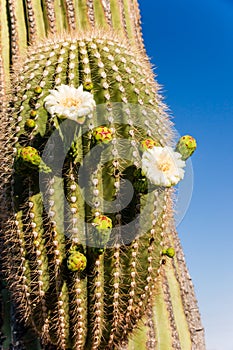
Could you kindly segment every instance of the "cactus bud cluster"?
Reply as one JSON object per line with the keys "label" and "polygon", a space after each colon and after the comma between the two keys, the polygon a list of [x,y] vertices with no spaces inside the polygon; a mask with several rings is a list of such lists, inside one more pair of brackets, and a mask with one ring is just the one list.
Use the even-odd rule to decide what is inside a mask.
{"label": "cactus bud cluster", "polygon": [[[184,161],[180,161],[181,155],[170,149],[171,126],[163,109],[149,64],[138,51],[115,37],[109,38],[96,33],[80,38],[64,38],[55,42],[49,41],[31,49],[24,66],[19,70],[9,109],[12,134],[12,169],[8,190],[11,195],[9,206],[12,214],[9,229],[5,239],[7,272],[10,287],[26,323],[32,326],[46,344],[53,344],[60,350],[69,348],[74,350],[115,349],[125,342],[144,314],[155,287],[162,263],[164,236],[171,219],[169,215],[169,187],[177,183],[183,176]],[[173,172],[177,163],[180,167],[175,179]],[[128,181],[132,184],[131,192],[126,191]],[[158,153],[162,154],[161,159],[150,157]],[[171,249],[166,251],[166,255],[172,256]],[[172,162],[172,154],[177,161]],[[13,260],[14,270],[10,269]],[[162,173],[158,177],[157,169]],[[56,142],[52,141],[56,134]]]}

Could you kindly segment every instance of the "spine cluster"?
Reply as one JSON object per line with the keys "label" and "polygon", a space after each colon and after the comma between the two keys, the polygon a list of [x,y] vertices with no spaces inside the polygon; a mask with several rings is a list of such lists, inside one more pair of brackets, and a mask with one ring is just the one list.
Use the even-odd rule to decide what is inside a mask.
{"label": "spine cluster", "polygon": [[[133,185],[134,173],[140,166],[142,149],[140,145],[149,138],[153,144],[168,145],[171,137],[170,123],[164,116],[164,108],[158,96],[158,89],[147,61],[124,42],[93,35],[87,37],[47,42],[31,49],[23,66],[18,72],[9,107],[9,124],[13,135],[10,141],[13,172],[9,171],[11,179],[6,189],[11,195],[11,203],[6,203],[13,222],[6,236],[5,247],[7,253],[9,246],[11,254],[6,254],[5,259],[9,283],[14,296],[24,313],[25,322],[33,326],[45,343],[53,343],[60,349],[114,349],[117,344],[124,343],[144,313],[148,302],[155,290],[155,285],[162,261],[164,229],[166,225],[166,202],[167,190],[145,191]],[[73,123],[65,126],[45,109],[45,101],[50,92],[62,85],[80,87],[92,94],[97,105],[95,113],[89,115],[75,127]],[[48,154],[43,155],[54,133],[66,135],[67,130],[72,130],[72,142],[65,138],[61,144],[51,142]],[[133,186],[132,199],[124,205],[124,195],[127,182]],[[65,152],[61,171],[55,167],[61,152]],[[15,263],[14,273],[8,271],[13,259]],[[43,191],[40,181],[43,174]],[[144,209],[147,215],[140,216]]]}

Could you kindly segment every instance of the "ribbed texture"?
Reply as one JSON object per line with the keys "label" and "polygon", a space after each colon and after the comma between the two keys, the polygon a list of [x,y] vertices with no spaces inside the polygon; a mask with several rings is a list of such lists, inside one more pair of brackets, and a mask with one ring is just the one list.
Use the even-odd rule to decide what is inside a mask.
{"label": "ribbed texture", "polygon": [[[169,134],[170,124],[163,111],[163,106],[148,63],[135,48],[133,52],[126,41],[118,40],[113,34],[110,40],[109,35],[92,33],[85,38],[62,40],[41,45],[31,49],[23,68],[20,68],[15,77],[15,95],[10,104],[9,121],[13,135],[12,149],[13,171],[8,163],[8,171],[11,176],[10,186],[5,189],[11,193],[11,201],[6,201],[6,208],[12,206],[13,213],[18,219],[12,218],[12,227],[5,235],[5,263],[8,272],[13,258],[15,262],[15,271],[13,275],[7,272],[12,292],[21,309],[27,311],[25,321],[34,328],[46,343],[54,343],[58,349],[64,350],[68,347],[74,349],[113,349],[122,342],[127,341],[128,336],[136,326],[139,319],[143,316],[147,303],[154,290],[161,263],[162,244],[168,219],[166,202],[168,194],[167,190],[157,190],[145,196],[136,192],[127,211],[121,210],[110,216],[114,225],[115,233],[110,240],[112,246],[100,252],[88,244],[89,239],[93,240],[94,233],[85,229],[84,221],[91,223],[93,219],[106,210],[102,200],[103,196],[110,200],[115,198],[117,191],[124,194],[121,181],[129,176],[132,182],[131,167],[137,168],[141,158],[138,146],[148,136],[153,137],[162,145],[168,144],[173,133]],[[17,152],[24,147],[29,152],[35,148],[42,152],[46,140],[55,129],[56,121],[46,112],[43,102],[50,89],[68,82],[85,86],[90,81],[93,85],[93,94],[97,103],[102,105],[101,112],[87,119],[83,129],[88,135],[77,142],[76,158],[66,158],[63,171],[64,177],[60,178],[56,174],[48,173],[45,184],[45,195],[43,202],[39,193],[38,173],[24,170],[17,162]],[[86,195],[90,194],[92,206],[87,206],[80,195],[82,185],[78,176],[79,162],[92,149],[94,128],[102,123],[112,130],[113,143],[109,145],[108,151],[111,162],[105,162],[101,152],[99,162],[90,168]],[[86,272],[74,275],[67,270],[66,263],[70,247],[76,246],[87,256],[87,267]],[[140,212],[146,204],[147,218],[142,217],[137,225],[127,230],[123,226],[135,219],[135,215]],[[34,128],[28,130],[26,124],[33,111]],[[137,103],[143,111],[135,113],[129,103]],[[127,155],[131,161],[125,160],[125,151],[122,143],[126,139],[128,143]],[[118,120],[118,110],[126,113]],[[65,207],[65,193],[70,207]],[[114,103],[122,103],[115,111]],[[64,182],[64,193],[60,192]],[[18,235],[18,241],[15,246],[15,240]],[[12,255],[7,254],[10,248]],[[6,220],[6,228],[10,224]],[[152,106],[149,110],[146,105]]]}
{"label": "ribbed texture", "polygon": [[[119,35],[128,39],[130,43],[143,49],[143,41],[140,26],[140,17],[137,1],[109,0],[42,0],[42,7],[39,1],[35,0],[1,0],[1,25],[3,26],[2,37],[0,37],[0,44],[3,48],[4,52],[4,56],[9,54],[11,63],[15,63],[24,52],[28,45],[34,44],[48,37],[66,32],[74,33],[93,28],[103,28],[108,31],[113,30]],[[8,81],[9,77],[9,63],[6,56],[4,64],[5,73]]]}
{"label": "ribbed texture", "polygon": [[[38,133],[43,137],[46,133],[47,115],[41,109],[46,90],[62,83],[79,85],[93,79],[95,98],[98,103],[114,102],[133,103],[153,109],[149,114],[145,108],[142,113],[147,136],[153,136],[156,130],[156,137],[163,146],[171,141],[171,126],[166,114],[166,107],[162,104],[154,78],[144,51],[137,0],[14,0],[0,0],[0,105],[1,109],[0,144],[1,180],[0,187],[1,225],[7,222],[7,230],[4,229],[5,251],[5,260],[11,273],[8,277],[17,305],[18,314],[14,318],[11,335],[10,318],[6,318],[2,328],[17,349],[23,343],[21,334],[26,331],[17,325],[17,318],[23,318],[40,334],[43,342],[57,344],[44,346],[45,350],[70,349],[79,350],[90,349],[159,350],[205,350],[204,334],[191,279],[188,273],[180,243],[172,224],[171,192],[167,190],[163,215],[160,222],[156,222],[155,217],[151,216],[151,227],[143,239],[135,239],[129,247],[123,249],[117,240],[113,248],[93,257],[91,250],[82,252],[88,255],[89,265],[88,273],[72,272],[72,279],[64,271],[64,261],[69,253],[70,243],[85,239],[80,223],[86,209],[80,199],[80,191],[75,166],[71,163],[64,176],[64,182],[67,189],[67,202],[72,211],[67,214],[65,206],[58,206],[62,199],[58,196],[59,179],[52,175],[47,183],[47,214],[43,208],[41,196],[33,185],[37,183],[28,176],[23,181],[12,169],[12,162],[17,148],[33,144],[33,139]],[[141,136],[135,126],[134,113],[123,107],[129,132],[127,137],[131,142],[130,156],[137,163],[137,149],[134,145]],[[105,173],[96,168],[89,186],[95,203],[99,202],[102,192],[99,180]],[[35,116],[35,128],[29,132],[24,126],[30,111],[28,100],[34,98],[34,107],[41,117]],[[117,187],[123,166],[114,161],[112,186]],[[176,254],[172,261],[160,256],[162,247],[174,246]],[[59,226],[64,220],[68,223],[70,242],[60,233]],[[30,340],[24,341],[28,349],[40,349],[38,342],[29,334]],[[28,45],[34,45],[49,37],[51,43],[48,50],[45,45],[35,46],[25,55]],[[150,211],[154,213],[162,198],[155,192]],[[14,87],[14,98],[10,93],[9,69],[13,65],[15,72],[11,77]],[[25,200],[19,206],[14,199],[16,187]],[[43,88],[42,96],[35,96],[33,89],[37,84]],[[115,216],[116,223],[122,226],[122,217],[119,211]],[[60,40],[65,33],[70,33],[72,39]],[[110,115],[107,121],[110,127],[115,127]],[[112,148],[113,154],[120,152],[117,145]],[[88,125],[90,136],[93,124],[91,119]],[[85,144],[86,151],[90,150],[90,141]],[[12,206],[16,209],[14,216],[10,215]],[[15,184],[18,180],[20,184],[19,189]],[[131,334],[129,343],[127,338]]]}

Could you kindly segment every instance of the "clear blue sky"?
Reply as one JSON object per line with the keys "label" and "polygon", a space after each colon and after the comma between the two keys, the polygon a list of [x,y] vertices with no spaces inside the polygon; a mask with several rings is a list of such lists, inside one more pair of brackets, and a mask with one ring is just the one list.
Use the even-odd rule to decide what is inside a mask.
{"label": "clear blue sky", "polygon": [[147,51],[156,69],[157,79],[163,86],[163,93],[165,100],[172,112],[177,129],[180,134],[190,133],[198,139],[198,149],[192,160],[194,171],[194,189],[190,206],[184,219],[178,228],[190,272],[193,279],[206,332],[207,350],[233,350],[233,165],[233,0],[139,0],[142,16],[144,37]]}

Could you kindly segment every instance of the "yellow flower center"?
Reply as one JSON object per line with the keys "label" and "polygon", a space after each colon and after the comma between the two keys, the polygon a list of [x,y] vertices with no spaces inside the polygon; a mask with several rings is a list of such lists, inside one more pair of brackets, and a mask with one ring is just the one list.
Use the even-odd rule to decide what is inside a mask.
{"label": "yellow flower center", "polygon": [[171,164],[171,163],[167,161],[163,161],[165,162],[161,162],[160,164],[158,164],[159,171],[160,169],[162,172],[166,172],[170,170]]}
{"label": "yellow flower center", "polygon": [[63,106],[68,108],[73,107],[77,107],[79,106],[81,101],[78,99],[76,99],[72,97],[66,97],[68,98],[64,98],[61,102],[61,103]]}

